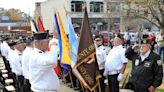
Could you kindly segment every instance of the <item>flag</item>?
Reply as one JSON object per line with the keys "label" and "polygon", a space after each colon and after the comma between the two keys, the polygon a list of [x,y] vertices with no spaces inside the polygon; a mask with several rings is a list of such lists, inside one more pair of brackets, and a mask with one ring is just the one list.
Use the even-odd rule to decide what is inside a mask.
{"label": "flag", "polygon": [[[78,45],[78,40],[75,33],[72,23],[71,19],[67,14],[68,24],[68,28],[69,42],[71,44],[70,47],[71,54],[72,66],[71,64],[73,74],[77,76],[78,76],[78,78],[80,81],[81,82],[85,83],[84,82],[85,82],[82,77],[74,67],[75,67],[77,60]],[[87,84],[83,84],[85,85]]]}
{"label": "flag", "polygon": [[61,19],[59,13],[57,15],[59,27],[60,28],[60,32],[62,43],[62,55],[61,59],[62,63],[67,64],[71,66],[71,62],[70,51],[70,46],[67,35],[66,35]]}
{"label": "flag", "polygon": [[62,62],[62,58],[63,52],[62,53],[63,49],[62,46],[63,48],[62,43],[62,39],[59,25],[58,20],[58,18],[56,14],[55,13],[54,19],[55,17],[55,23],[58,35],[59,45],[59,54],[61,63],[60,63],[63,68],[63,77],[66,77],[69,73],[71,71],[71,67],[68,65]]}
{"label": "flag", "polygon": [[45,30],[41,19],[39,15],[38,19],[37,19],[40,32],[45,32]]}
{"label": "flag", "polygon": [[[62,43],[61,39],[60,30],[57,18],[56,13],[54,17],[55,19],[55,23],[57,31],[59,43],[59,52],[60,60],[61,62],[62,49]],[[55,73],[56,71],[57,69],[55,69]],[[59,70],[60,69],[58,69],[58,70]]]}
{"label": "flag", "polygon": [[39,32],[38,31],[38,29],[36,24],[34,20],[32,19],[30,22],[31,26],[31,30],[35,33]]}
{"label": "flag", "polygon": [[71,58],[72,62],[71,66],[74,67],[76,63],[77,59],[78,45],[78,40],[75,33],[72,23],[71,19],[68,15],[68,26],[69,30],[68,28],[69,43],[71,44],[70,47]]}
{"label": "flag", "polygon": [[54,69],[55,73],[58,75],[60,75],[60,71],[61,73],[60,69],[60,65],[59,61],[57,61],[57,65]]}
{"label": "flag", "polygon": [[[87,11],[85,7],[84,19],[83,20],[81,31],[79,44],[77,58],[77,62],[75,66],[76,69],[79,74],[83,79],[85,81],[82,81],[80,80],[84,86],[86,88],[90,90],[91,91],[92,91],[97,87],[99,78],[101,77],[99,73],[99,72],[96,56],[96,49],[93,41],[91,32],[89,28],[89,21]],[[78,75],[75,74],[75,76],[79,79],[81,78],[78,78]]]}

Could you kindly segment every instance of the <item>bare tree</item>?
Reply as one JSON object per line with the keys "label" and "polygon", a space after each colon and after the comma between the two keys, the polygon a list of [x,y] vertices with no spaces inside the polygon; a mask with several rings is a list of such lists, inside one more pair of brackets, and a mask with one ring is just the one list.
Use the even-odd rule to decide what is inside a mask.
{"label": "bare tree", "polygon": [[160,29],[164,29],[164,0],[127,0],[123,7],[123,8],[127,13],[127,15],[128,17],[139,18],[146,20],[154,25]]}
{"label": "bare tree", "polygon": [[23,20],[26,19],[30,17],[29,15],[23,12],[20,12],[22,11],[18,9],[14,9],[12,8],[7,10],[2,8],[0,10],[0,16],[7,16],[12,20],[17,20],[15,21],[19,20]]}

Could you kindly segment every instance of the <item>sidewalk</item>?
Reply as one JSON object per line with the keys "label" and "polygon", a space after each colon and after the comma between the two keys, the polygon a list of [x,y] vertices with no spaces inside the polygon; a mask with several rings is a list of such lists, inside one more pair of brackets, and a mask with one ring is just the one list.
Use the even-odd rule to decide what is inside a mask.
{"label": "sidewalk", "polygon": [[60,79],[60,85],[59,92],[77,92],[75,91],[67,86],[67,85],[62,82],[61,81]]}
{"label": "sidewalk", "polygon": [[156,89],[160,89],[164,90],[164,83],[162,83],[161,86],[160,86]]}

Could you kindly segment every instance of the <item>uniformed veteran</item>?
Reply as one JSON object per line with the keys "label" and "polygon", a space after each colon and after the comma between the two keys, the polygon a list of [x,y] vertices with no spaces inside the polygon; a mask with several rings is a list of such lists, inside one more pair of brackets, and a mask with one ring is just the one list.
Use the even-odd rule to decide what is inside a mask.
{"label": "uniformed veteran", "polygon": [[22,53],[25,47],[24,42],[22,38],[18,39],[16,42],[15,49],[12,55],[12,57],[10,57],[10,61],[12,65],[11,64],[12,68],[11,66],[13,74],[16,75],[16,81],[18,88],[17,87],[18,92],[22,92],[23,90],[23,82],[24,78],[23,77],[22,67],[22,63],[21,56],[22,58]]}
{"label": "uniformed veteran", "polygon": [[34,48],[31,58],[30,56],[29,69],[29,78],[31,85],[31,87],[32,91],[37,92],[57,92],[57,91],[59,87],[59,81],[58,77],[54,71],[53,69],[57,64],[57,48],[56,43],[55,43],[50,46],[50,50],[51,51],[47,52],[49,40],[48,39],[48,33],[35,33],[34,36]]}
{"label": "uniformed veteran", "polygon": [[[135,45],[131,47],[128,48],[125,54],[128,59],[132,61],[132,69],[131,76],[129,80],[129,83],[132,84],[132,89],[134,89],[134,92],[155,92],[155,88],[161,85],[163,76],[162,63],[159,56],[155,53],[151,51],[151,48],[150,43],[148,39],[145,39],[141,41],[143,43],[140,45]],[[138,54],[137,51],[139,52]],[[136,49],[138,48],[138,50]]]}
{"label": "uniformed veteran", "polygon": [[33,51],[33,37],[26,37],[25,41],[26,47],[22,54],[22,67],[24,79],[24,92],[30,92],[30,86],[31,86],[29,82],[29,60],[31,55],[32,57],[32,54],[31,54]]}
{"label": "uniformed veteran", "polygon": [[109,92],[119,92],[119,80],[120,82],[123,78],[123,76],[126,66],[128,60],[125,57],[125,50],[127,49],[123,48],[122,43],[123,45],[123,41],[121,37],[115,37],[113,43],[114,46],[109,53],[106,59],[105,66],[104,76],[108,76],[108,80]]}
{"label": "uniformed veteran", "polygon": [[106,54],[106,50],[102,43],[103,41],[102,42],[102,37],[100,35],[96,35],[98,36],[95,36],[96,48],[96,52],[97,62],[99,67],[99,71],[102,77],[100,80],[101,92],[105,92],[106,84],[104,83],[105,77],[103,76],[105,65],[105,61],[107,60],[105,60],[107,55]]}

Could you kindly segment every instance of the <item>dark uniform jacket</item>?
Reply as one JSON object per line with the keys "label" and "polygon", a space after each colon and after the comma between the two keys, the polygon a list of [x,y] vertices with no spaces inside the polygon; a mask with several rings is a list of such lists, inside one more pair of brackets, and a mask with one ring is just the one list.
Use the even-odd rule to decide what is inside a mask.
{"label": "dark uniform jacket", "polygon": [[131,46],[130,48],[127,49],[125,54],[126,58],[127,58],[132,61],[132,69],[131,76],[129,80],[133,85],[135,87],[142,89],[147,89],[151,86],[157,87],[161,85],[163,76],[162,62],[160,60],[159,56],[153,52],[150,52],[149,56],[143,61],[141,59],[140,54],[137,53],[133,51]]}

